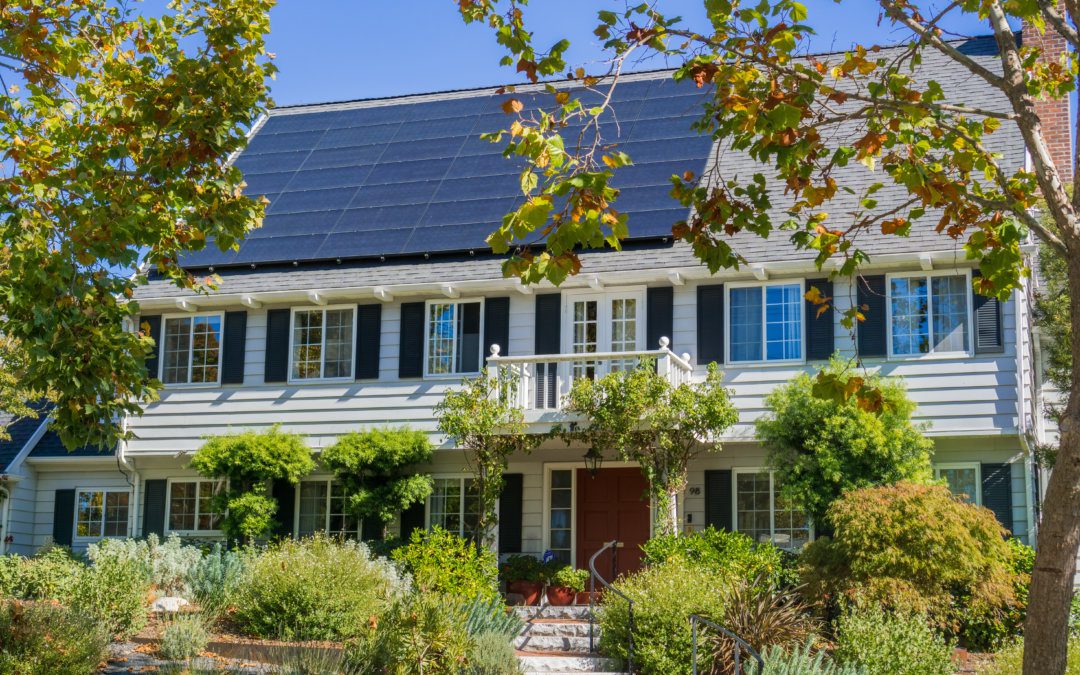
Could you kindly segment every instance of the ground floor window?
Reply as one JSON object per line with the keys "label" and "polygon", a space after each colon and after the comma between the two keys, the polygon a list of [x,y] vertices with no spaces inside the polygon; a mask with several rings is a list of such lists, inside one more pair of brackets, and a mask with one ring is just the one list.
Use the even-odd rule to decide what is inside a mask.
{"label": "ground floor window", "polygon": [[129,503],[130,493],[126,491],[92,490],[79,490],[77,494],[76,536],[89,538],[110,537],[126,537],[128,533]]}
{"label": "ground floor window", "polygon": [[806,514],[790,506],[779,494],[779,486],[771,471],[747,471],[735,473],[735,511],[736,529],[748,535],[756,542],[771,542],[782,549],[799,550],[810,540],[811,528]]}
{"label": "ground floor window", "polygon": [[224,481],[202,480],[177,480],[170,482],[169,490],[168,521],[169,530],[179,532],[219,532],[222,514],[214,509],[213,499],[225,486]]}
{"label": "ground floor window", "polygon": [[428,502],[428,527],[437,526],[463,537],[471,537],[475,534],[479,519],[480,504],[479,495],[470,478],[463,477],[459,478],[435,478],[433,491]]}
{"label": "ground floor window", "polygon": [[300,482],[299,495],[299,507],[297,532],[299,536],[309,536],[317,532],[323,532],[335,536],[350,538],[357,538],[359,534],[359,521],[346,511],[346,494],[344,484],[339,481],[327,479]]}
{"label": "ground floor window", "polygon": [[981,493],[980,488],[981,480],[979,463],[952,463],[935,465],[935,476],[939,479],[943,479],[953,494],[974,504],[981,505]]}
{"label": "ground floor window", "polygon": [[566,564],[573,564],[572,555],[572,539],[573,535],[572,524],[573,511],[572,507],[573,493],[573,470],[551,470],[549,505],[549,549],[557,560]]}

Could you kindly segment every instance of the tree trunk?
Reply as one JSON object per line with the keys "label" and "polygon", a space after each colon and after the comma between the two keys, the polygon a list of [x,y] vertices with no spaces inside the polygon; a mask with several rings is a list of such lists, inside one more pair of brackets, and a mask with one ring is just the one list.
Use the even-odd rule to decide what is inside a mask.
{"label": "tree trunk", "polygon": [[1029,594],[1029,609],[1025,623],[1024,674],[1029,675],[1060,675],[1065,673],[1067,656],[1068,622],[1080,535],[1080,257],[1070,254],[1067,259],[1070,292],[1072,372],[1071,389],[1067,406],[1061,418],[1059,448],[1043,502],[1041,524],[1038,535],[1036,556]]}
{"label": "tree trunk", "polygon": [[678,491],[669,489],[667,493],[667,525],[670,533],[676,536],[680,535],[680,522],[678,510]]}

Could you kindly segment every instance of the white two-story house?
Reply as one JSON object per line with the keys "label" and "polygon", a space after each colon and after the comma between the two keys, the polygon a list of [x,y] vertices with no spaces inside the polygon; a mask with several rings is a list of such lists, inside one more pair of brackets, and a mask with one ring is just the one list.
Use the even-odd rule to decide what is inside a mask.
{"label": "white two-story house", "polygon": [[[623,251],[583,251],[583,271],[560,286],[525,286],[507,277],[483,240],[520,196],[517,165],[479,135],[508,124],[494,88],[274,109],[253,131],[248,148],[234,161],[245,173],[249,192],[269,198],[266,222],[237,251],[221,252],[212,245],[184,261],[191,272],[221,277],[220,289],[210,295],[193,295],[151,275],[136,295],[159,349],[147,367],[165,384],[159,401],[125,422],[135,435],[112,453],[64,452],[40,421],[23,422],[0,451],[6,550],[28,553],[52,539],[78,548],[103,536],[177,533],[202,539],[221,535],[208,500],[216,486],[187,467],[206,436],[275,425],[303,435],[316,454],[345,432],[401,424],[427,431],[439,449],[430,465],[416,468],[434,477],[435,492],[425,503],[402,514],[395,532],[434,525],[465,533],[475,510],[463,452],[438,433],[433,408],[445,392],[486,367],[511,367],[524,376],[519,402],[536,431],[549,428],[574,377],[602,372],[636,354],[661,357],[663,372],[676,379],[702,378],[708,363],[720,363],[740,416],[718,450],[694,461],[682,502],[686,530],[715,525],[795,549],[815,536],[812,522],[782,505],[753,428],[769,391],[802,372],[815,370],[833,354],[859,355],[867,366],[904,379],[934,446],[934,467],[953,489],[988,508],[1020,539],[1034,539],[1039,478],[1030,450],[1038,439],[1038,374],[1033,370],[1030,301],[1025,289],[1003,303],[972,294],[971,278],[979,272],[957,243],[923,225],[906,238],[866,233],[859,244],[872,255],[856,280],[829,278],[779,232],[768,240],[739,235],[731,243],[750,264],[712,276],[686,246],[671,242],[671,224],[688,215],[669,196],[669,175],[716,162],[731,173],[760,170],[690,129],[709,90],[672,82],[670,71],[626,75],[602,130],[635,160],[617,176],[619,208],[630,215],[630,236]],[[500,507],[499,552],[547,552],[580,566],[605,540],[618,539],[631,548],[650,536],[650,516],[641,472],[608,452],[595,476],[585,468],[584,449],[553,440],[527,455],[513,457]],[[283,534],[357,530],[342,508],[342,492],[329,474],[317,471],[298,486],[273,485]],[[952,95],[984,107],[1002,106],[960,67],[930,56],[922,66]],[[1019,133],[1004,128],[989,139],[1010,168],[1027,161]],[[992,37],[959,42],[964,52],[996,69]],[[834,310],[819,317],[802,295],[811,284],[833,297]],[[868,306],[867,319],[853,335],[840,324],[840,313],[853,303]],[[516,94],[531,103],[548,95],[527,86]],[[853,181],[874,179],[862,166],[850,169]],[[882,190],[881,209],[900,193]]]}

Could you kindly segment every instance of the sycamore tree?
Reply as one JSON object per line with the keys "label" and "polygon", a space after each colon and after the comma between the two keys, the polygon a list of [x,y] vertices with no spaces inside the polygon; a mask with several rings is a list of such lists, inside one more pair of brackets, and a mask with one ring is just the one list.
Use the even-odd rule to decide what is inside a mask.
{"label": "sycamore tree", "polygon": [[275,71],[263,46],[273,0],[174,0],[160,16],[141,15],[138,3],[119,0],[28,0],[0,3],[0,259],[0,331],[22,356],[18,363],[0,356],[0,402],[49,393],[56,401],[54,426],[66,445],[112,445],[121,435],[119,420],[155,398],[159,382],[147,379],[144,361],[153,345],[147,333],[126,330],[138,315],[131,269],[144,264],[186,288],[205,289],[213,280],[195,278],[178,266],[183,253],[202,248],[209,238],[228,249],[262,221],[263,205],[241,194],[241,172],[224,161],[245,144],[245,132],[269,104],[265,80]]}
{"label": "sycamore tree", "polygon": [[680,527],[677,496],[686,489],[689,462],[700,453],[720,451],[719,436],[737,422],[738,414],[730,399],[729,391],[722,386],[722,376],[715,363],[710,364],[704,381],[675,384],[656,370],[655,361],[645,360],[631,370],[611,372],[596,380],[585,378],[576,379],[563,407],[565,414],[583,418],[579,424],[558,430],[564,440],[583,442],[598,451],[613,448],[622,459],[638,463],[648,481],[655,510],[655,525],[658,533],[678,535]]}
{"label": "sycamore tree", "polygon": [[[623,4],[599,12],[594,32],[609,56],[598,72],[572,71],[576,85],[602,94],[586,107],[573,89],[551,87],[551,107],[522,115],[523,103],[510,92],[502,107],[512,116],[506,131],[491,138],[507,140],[506,154],[524,158],[521,203],[488,238],[495,251],[508,252],[517,241],[540,242],[544,249],[514,248],[504,271],[529,283],[545,279],[558,283],[579,270],[581,247],[617,247],[632,225],[621,212],[611,178],[634,159],[600,137],[600,118],[610,109],[623,67],[641,55],[658,54],[675,67],[673,78],[710,88],[696,128],[759,163],[759,171],[734,175],[717,165],[697,176],[692,166],[672,177],[672,195],[692,215],[672,227],[673,238],[688,243],[712,272],[743,262],[729,241],[737,233],[784,236],[814,255],[819,266],[835,259],[835,274],[854,275],[870,258],[860,247],[860,234],[871,230],[902,238],[917,228],[934,228],[947,246],[959,245],[983,272],[975,281],[977,292],[1004,298],[1020,286],[1027,269],[1021,247],[1030,231],[1064,257],[1073,323],[1080,320],[1080,193],[1064,180],[1076,158],[1056,153],[1039,113],[1040,99],[1063,99],[1076,89],[1080,3],[1067,0],[954,0],[929,12],[911,0],[877,0],[882,20],[907,38],[887,54],[868,44],[844,52],[809,58],[807,8],[794,0],[703,0],[707,23],[696,27],[662,13],[663,3]],[[1064,673],[1068,611],[1080,537],[1080,395],[1080,369],[1071,369],[1058,458],[1046,492],[1026,626],[1025,673]],[[525,22],[524,0],[462,0],[458,3],[465,22],[486,24],[506,53],[503,61],[531,81],[566,72],[566,40],[537,46]],[[950,62],[1001,102],[989,108],[958,99],[918,66],[928,54]],[[999,52],[992,68],[949,41],[948,25],[959,16],[983,22]],[[1025,167],[1008,166],[987,144],[1003,127],[1020,136],[1030,159]],[[880,397],[880,393],[836,381],[834,396]],[[902,196],[879,209],[875,193],[885,186]],[[1080,330],[1071,331],[1072,363],[1080,365]],[[842,318],[849,327],[865,318],[857,305]],[[1047,225],[1031,211],[1036,202],[1045,203]],[[1033,31],[1021,45],[1017,28],[1026,23]],[[568,143],[558,132],[572,124],[576,130]],[[859,165],[874,176],[866,188]]]}

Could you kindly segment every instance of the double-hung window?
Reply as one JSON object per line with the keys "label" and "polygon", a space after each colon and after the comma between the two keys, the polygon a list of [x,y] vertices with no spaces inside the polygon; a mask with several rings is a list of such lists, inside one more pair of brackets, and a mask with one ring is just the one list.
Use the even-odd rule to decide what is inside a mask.
{"label": "double-hung window", "polygon": [[433,490],[428,501],[428,527],[436,526],[466,538],[471,537],[475,534],[479,519],[480,505],[479,494],[474,486],[471,478],[464,477],[458,478],[434,478]]}
{"label": "double-hung window", "polygon": [[311,309],[295,309],[292,315],[291,380],[352,379],[353,369],[354,329],[355,314],[353,308],[334,307]]}
{"label": "double-hung window", "polygon": [[728,292],[729,322],[730,330],[728,358],[730,362],[795,361],[803,358],[803,291],[801,282],[731,287]]}
{"label": "double-hung window", "polygon": [[944,480],[952,493],[976,505],[981,505],[981,472],[979,463],[948,463],[935,465],[934,469],[936,478]]}
{"label": "double-hung window", "polygon": [[118,537],[126,537],[128,533],[129,508],[130,492],[106,490],[81,489],[77,491],[75,536],[85,538]]}
{"label": "double-hung window", "polygon": [[772,472],[764,470],[735,471],[735,522],[737,531],[745,533],[757,542],[771,542],[782,549],[799,550],[810,540],[811,532],[810,523],[806,514],[790,506],[780,495],[780,488]]}
{"label": "double-hung window", "polygon": [[426,375],[433,376],[479,373],[481,365],[482,302],[478,300],[466,301],[432,301],[427,303],[426,328]]}
{"label": "double-hung window", "polygon": [[220,529],[220,522],[222,514],[215,509],[214,498],[225,486],[225,481],[203,480],[177,480],[169,482],[168,529],[173,532],[190,533],[217,533]]}
{"label": "double-hung window", "polygon": [[910,356],[935,353],[955,353],[968,351],[969,336],[969,282],[966,274],[931,275],[919,274],[915,275],[894,275],[889,278],[890,353],[895,356]]}
{"label": "double-hung window", "polygon": [[299,498],[297,532],[299,536],[309,536],[317,532],[323,532],[335,536],[356,539],[359,533],[359,524],[356,518],[347,512],[345,486],[339,481],[327,479],[301,481],[299,488]]}
{"label": "double-hung window", "polygon": [[164,319],[161,380],[165,384],[215,384],[219,382],[221,357],[222,314],[207,314],[190,316],[168,317]]}

